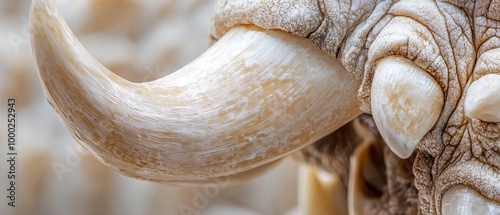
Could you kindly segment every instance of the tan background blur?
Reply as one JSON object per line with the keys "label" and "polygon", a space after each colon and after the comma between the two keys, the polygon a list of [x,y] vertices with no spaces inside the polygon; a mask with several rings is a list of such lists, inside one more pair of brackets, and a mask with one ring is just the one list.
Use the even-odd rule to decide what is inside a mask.
{"label": "tan background blur", "polygon": [[[114,172],[98,162],[81,150],[60,122],[46,101],[39,82],[30,49],[28,22],[30,0],[0,0],[0,122],[0,159],[0,215],[23,215],[27,214],[58,215],[117,214],[121,215],[156,214],[168,215],[185,214],[241,214],[245,215],[262,214],[299,214],[297,207],[297,181],[298,163],[287,158],[269,173],[245,183],[228,187],[223,184],[193,188],[178,188],[131,179]],[[56,0],[65,19],[80,41],[97,60],[119,75],[129,80],[138,82],[156,79],[176,70],[192,60],[208,48],[208,32],[214,0]],[[16,209],[7,206],[8,173],[6,135],[7,101],[9,97],[16,97],[17,119],[17,149],[18,155],[16,165]]]}

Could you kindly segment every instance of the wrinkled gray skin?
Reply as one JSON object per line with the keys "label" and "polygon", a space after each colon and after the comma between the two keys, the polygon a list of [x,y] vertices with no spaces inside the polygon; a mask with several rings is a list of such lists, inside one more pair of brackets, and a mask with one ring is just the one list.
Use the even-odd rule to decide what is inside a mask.
{"label": "wrinkled gray skin", "polygon": [[317,46],[333,57],[339,58],[347,70],[356,77],[364,79],[358,96],[363,103],[362,109],[370,114],[370,89],[376,63],[381,59],[391,56],[399,56],[407,58],[435,78],[443,90],[445,97],[445,103],[438,122],[417,146],[416,156],[413,166],[415,186],[418,190],[418,204],[422,214],[440,214],[442,197],[447,189],[456,185],[464,185],[474,189],[489,199],[500,202],[500,153],[500,123],[489,123],[467,117],[464,113],[464,101],[468,88],[472,82],[487,74],[500,74],[500,1],[437,1],[423,0],[393,1],[364,1],[360,0],[332,1],[292,1],[286,0],[272,1],[260,0],[252,3],[242,4],[227,0],[219,2],[213,21],[212,39],[216,40],[231,27],[241,24],[253,24],[265,29],[280,29],[296,35],[308,38]]}

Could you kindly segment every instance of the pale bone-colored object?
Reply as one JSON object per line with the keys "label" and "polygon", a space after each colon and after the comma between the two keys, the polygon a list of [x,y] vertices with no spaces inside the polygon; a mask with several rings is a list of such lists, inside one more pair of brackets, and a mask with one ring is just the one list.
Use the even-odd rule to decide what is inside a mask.
{"label": "pale bone-colored object", "polygon": [[401,159],[390,150],[384,143],[379,134],[374,135],[378,136],[374,139],[367,139],[358,145],[355,151],[350,157],[350,174],[348,186],[348,202],[349,214],[355,215],[374,214],[417,214],[418,211],[416,199],[418,193],[414,186],[414,178],[411,172],[411,163],[406,160]]}
{"label": "pale bone-colored object", "polygon": [[[350,208],[351,214],[414,214],[418,213],[417,191],[414,185],[414,178],[411,172],[412,159],[404,160],[399,158],[387,147],[376,128],[372,117],[368,115],[362,115],[355,120],[321,140],[301,151],[301,158],[309,164],[328,171],[330,176],[334,175],[340,179],[348,178],[342,189],[347,191],[349,198],[348,204]],[[343,163],[346,169],[331,166],[335,163]],[[327,208],[324,203],[316,208]],[[316,201],[318,205],[325,201]],[[298,186],[305,187],[304,182]],[[315,198],[321,198],[321,193]],[[338,193],[338,190],[329,194]],[[332,203],[328,206],[332,208]]]}
{"label": "pale bone-colored object", "polygon": [[469,87],[464,105],[465,111],[468,117],[472,118],[476,118],[486,122],[500,122],[500,75],[494,74],[488,74],[473,82],[470,87]]}
{"label": "pale bone-colored object", "polygon": [[389,56],[399,56],[411,60],[415,65],[431,75],[441,88],[445,99],[441,113],[435,125],[424,137],[417,146],[418,152],[414,163],[415,184],[419,191],[419,206],[422,214],[440,214],[443,193],[451,186],[462,184],[478,191],[489,199],[500,201],[500,190],[497,186],[499,159],[500,127],[498,123],[487,123],[480,120],[469,120],[464,111],[464,98],[473,78],[481,74],[496,73],[500,67],[496,51],[500,46],[500,42],[496,36],[499,30],[494,24],[500,19],[500,3],[493,1],[477,1],[465,4],[459,1],[406,0],[400,1],[351,1],[346,4],[338,4],[334,1],[325,1],[305,0],[301,1],[285,0],[265,0],[245,1],[221,0],[216,9],[213,21],[212,40],[221,40],[236,26],[253,24],[263,29],[279,29],[301,37],[306,37],[328,54],[339,59],[348,72],[358,77],[363,77],[363,84],[358,96],[362,100],[364,111],[370,112],[372,82],[377,62]]}
{"label": "pale bone-colored object", "polygon": [[500,205],[496,202],[489,199],[483,196],[476,191],[468,187],[461,185],[451,188],[446,191],[443,197],[442,214],[445,215],[454,215],[458,214],[463,215],[495,215],[500,214]]}
{"label": "pale bone-colored object", "polygon": [[369,205],[376,204],[377,198],[377,194],[375,194],[366,186],[365,177],[367,171],[376,171],[376,167],[370,166],[370,154],[369,150],[371,145],[370,141],[365,141],[359,145],[351,156],[350,163],[351,167],[349,175],[348,194],[348,208],[349,214],[354,215],[363,215],[363,209]]}
{"label": "pale bone-colored object", "polygon": [[444,101],[444,95],[438,83],[427,73],[416,66],[410,61],[402,58],[392,57],[388,57],[379,61],[376,67],[376,71],[372,83],[371,106],[373,117],[382,136],[392,151],[401,158],[407,158],[411,156],[416,146],[428,131],[433,127],[439,118]]}
{"label": "pale bone-colored object", "polygon": [[251,27],[234,28],[230,31],[199,58],[173,74],[156,81],[138,84],[129,82],[113,74],[93,59],[77,41],[61,17],[54,2],[38,0],[33,2],[31,14],[31,29],[32,45],[44,89],[50,103],[78,142],[99,160],[128,176],[155,181],[169,181],[202,180],[234,174],[259,166],[289,154],[335,130],[359,114],[359,103],[355,96],[360,82],[349,76],[337,61],[324,54],[307,40],[277,31],[264,31]]}
{"label": "pale bone-colored object", "polygon": [[305,164],[300,166],[299,171],[299,208],[304,215],[343,215],[347,214],[347,194],[344,188],[341,180],[338,175],[321,170],[316,167]]}

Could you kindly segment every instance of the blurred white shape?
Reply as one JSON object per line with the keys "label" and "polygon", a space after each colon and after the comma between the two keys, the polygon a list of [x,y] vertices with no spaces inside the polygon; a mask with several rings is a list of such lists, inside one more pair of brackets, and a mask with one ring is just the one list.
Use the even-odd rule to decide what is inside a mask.
{"label": "blurred white shape", "polygon": [[237,204],[229,201],[220,201],[215,204],[207,209],[207,210],[200,213],[200,215],[236,215],[234,214],[241,215],[261,215],[261,213],[256,212]]}
{"label": "blurred white shape", "polygon": [[229,187],[222,191],[222,195],[244,206],[252,209],[261,214],[282,214],[297,205],[297,184],[298,164],[291,158],[285,158],[276,168],[265,174],[257,178],[239,186],[233,187]]}

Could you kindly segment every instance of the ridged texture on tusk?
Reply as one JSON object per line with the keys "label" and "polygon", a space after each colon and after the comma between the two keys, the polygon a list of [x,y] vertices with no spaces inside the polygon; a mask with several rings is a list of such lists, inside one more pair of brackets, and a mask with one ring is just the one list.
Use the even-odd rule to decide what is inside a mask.
{"label": "ridged texture on tusk", "polygon": [[465,112],[468,117],[472,118],[476,118],[486,122],[500,122],[500,75],[494,74],[488,74],[473,82],[468,89],[466,99],[464,105]]}
{"label": "ridged texture on tusk", "polygon": [[475,190],[465,186],[460,185],[451,188],[445,193],[442,199],[442,208],[441,210],[443,215],[458,215],[456,214],[465,215],[496,215],[500,214],[500,203],[489,199],[483,196]]}
{"label": "ridged texture on tusk", "polygon": [[308,40],[279,31],[270,30],[266,31],[250,27],[240,27],[232,29],[200,57],[171,75],[155,81],[140,84],[128,82],[112,73],[90,56],[73,35],[59,13],[53,0],[33,0],[30,21],[32,47],[43,87],[49,102],[57,112],[60,119],[81,145],[100,161],[129,176],[154,181],[200,181],[233,174],[254,168],[287,155],[325,136],[360,114],[356,90],[361,83],[349,76],[340,63],[313,46]]}
{"label": "ridged texture on tusk", "polygon": [[347,214],[347,194],[339,176],[335,174],[325,172],[314,167],[305,164],[300,167],[299,172],[299,207],[303,215],[343,215]]}
{"label": "ridged texture on tusk", "polygon": [[444,102],[444,95],[438,83],[427,73],[415,65],[409,60],[397,57],[390,57],[382,59],[378,62],[372,84],[371,102],[372,114],[375,122],[382,136],[392,151],[401,158],[408,158],[413,152],[416,146],[428,131],[434,126],[440,115]]}

